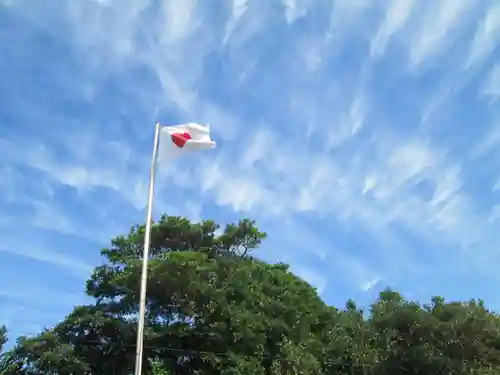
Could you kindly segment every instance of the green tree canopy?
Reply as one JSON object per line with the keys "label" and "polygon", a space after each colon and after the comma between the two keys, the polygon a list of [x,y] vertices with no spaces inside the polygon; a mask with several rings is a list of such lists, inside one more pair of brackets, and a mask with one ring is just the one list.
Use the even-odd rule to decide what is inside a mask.
{"label": "green tree canopy", "polygon": [[[500,317],[487,309],[481,301],[449,302],[437,297],[426,305],[407,300],[397,292],[387,289],[365,312],[350,300],[340,309],[326,305],[311,286],[291,273],[285,264],[267,264],[251,255],[266,236],[248,219],[222,229],[212,221],[194,223],[184,218],[164,216],[153,225],[148,280],[144,370],[146,374],[169,375],[197,374],[248,375],[367,375],[500,374]],[[32,338],[20,337],[15,347],[2,356],[1,374],[127,375],[133,372],[144,226],[134,226],[127,235],[113,239],[109,248],[101,250],[106,262],[96,268],[86,284],[86,293],[95,299],[92,304],[76,307],[62,322]],[[5,343],[6,329],[0,331],[0,344]]]}
{"label": "green tree canopy", "polygon": [[7,341],[7,329],[5,325],[1,325],[3,326],[0,326],[0,353],[2,352],[3,348]]}
{"label": "green tree canopy", "polygon": [[[313,350],[323,338],[323,329],[330,310],[307,283],[290,273],[286,265],[269,265],[250,256],[251,251],[258,247],[265,234],[259,231],[251,220],[243,220],[234,225],[228,225],[220,234],[216,234],[220,227],[213,222],[192,223],[184,218],[164,216],[153,225],[151,256],[149,260],[147,315],[145,338],[145,355],[166,370],[176,374],[204,374],[209,373],[232,374],[275,374],[277,366],[292,369],[314,362]],[[9,353],[11,373],[48,374],[128,374],[133,369],[137,311],[144,226],[134,226],[127,236],[116,237],[111,243],[111,247],[102,251],[107,261],[104,265],[97,267],[87,283],[86,293],[95,298],[95,303],[87,306],[79,306],[55,327],[33,338],[20,338],[16,347]],[[285,363],[279,360],[292,354],[298,358]],[[146,371],[151,371],[150,362],[145,361]]]}

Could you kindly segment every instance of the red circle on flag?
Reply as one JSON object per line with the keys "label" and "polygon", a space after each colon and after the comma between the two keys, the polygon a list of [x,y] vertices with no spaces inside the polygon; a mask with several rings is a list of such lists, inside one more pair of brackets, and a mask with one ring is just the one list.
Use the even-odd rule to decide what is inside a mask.
{"label": "red circle on flag", "polygon": [[191,135],[189,133],[185,132],[183,133],[176,133],[172,134],[171,138],[173,143],[178,147],[180,148],[184,147],[184,146],[188,140],[192,139]]}

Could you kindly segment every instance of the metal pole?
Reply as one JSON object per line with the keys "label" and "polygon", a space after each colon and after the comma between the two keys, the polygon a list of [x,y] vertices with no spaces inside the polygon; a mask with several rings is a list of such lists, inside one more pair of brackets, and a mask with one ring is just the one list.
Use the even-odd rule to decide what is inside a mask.
{"label": "metal pole", "polygon": [[154,138],[154,144],[151,163],[148,199],[147,207],[146,224],[144,239],[143,257],[141,278],[140,291],[139,316],[137,326],[136,358],[134,375],[142,375],[143,345],[144,335],[145,313],[147,282],[148,261],[150,245],[152,218],[152,213],[154,197],[155,178],[157,154],[159,143],[159,136],[161,127],[160,123],[156,123]]}

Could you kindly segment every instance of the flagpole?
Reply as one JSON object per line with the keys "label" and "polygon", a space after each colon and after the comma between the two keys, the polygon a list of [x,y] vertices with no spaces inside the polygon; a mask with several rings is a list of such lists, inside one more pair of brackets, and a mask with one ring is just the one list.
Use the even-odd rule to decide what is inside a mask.
{"label": "flagpole", "polygon": [[134,375],[142,375],[143,349],[144,332],[146,299],[148,262],[150,246],[152,219],[152,214],[154,195],[157,154],[159,143],[159,137],[161,126],[157,121],[155,128],[154,141],[150,171],[149,189],[147,207],[146,224],[144,236],[144,242],[142,268],[140,290],[139,315],[137,326],[136,358]]}

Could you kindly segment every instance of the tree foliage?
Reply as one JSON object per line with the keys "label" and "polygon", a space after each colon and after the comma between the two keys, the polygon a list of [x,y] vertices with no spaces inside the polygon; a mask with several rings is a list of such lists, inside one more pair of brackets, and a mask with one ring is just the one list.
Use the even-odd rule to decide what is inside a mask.
{"label": "tree foliage", "polygon": [[[452,374],[500,375],[500,317],[487,309],[482,301],[450,302],[436,296],[426,305],[407,300],[395,291],[385,290],[367,311],[360,310],[352,300],[340,309],[326,305],[311,286],[291,273],[285,264],[267,264],[251,255],[266,236],[248,219],[222,229],[212,221],[193,223],[184,218],[164,216],[153,225],[148,277],[146,326],[144,340],[144,373],[159,375],[213,375],[332,375],[336,374],[411,375]],[[1,374],[54,375],[127,375],[133,372],[144,226],[133,226],[127,235],[113,239],[109,248],[101,250],[106,262],[94,270],[86,285],[86,293],[95,299],[93,304],[76,307],[62,322],[32,338],[20,337],[13,348],[1,356]],[[6,327],[0,329],[0,349],[6,340]]]}
{"label": "tree foliage", "polygon": [[5,325],[1,326],[0,327],[0,352],[2,352],[3,347],[7,341],[7,329]]}

